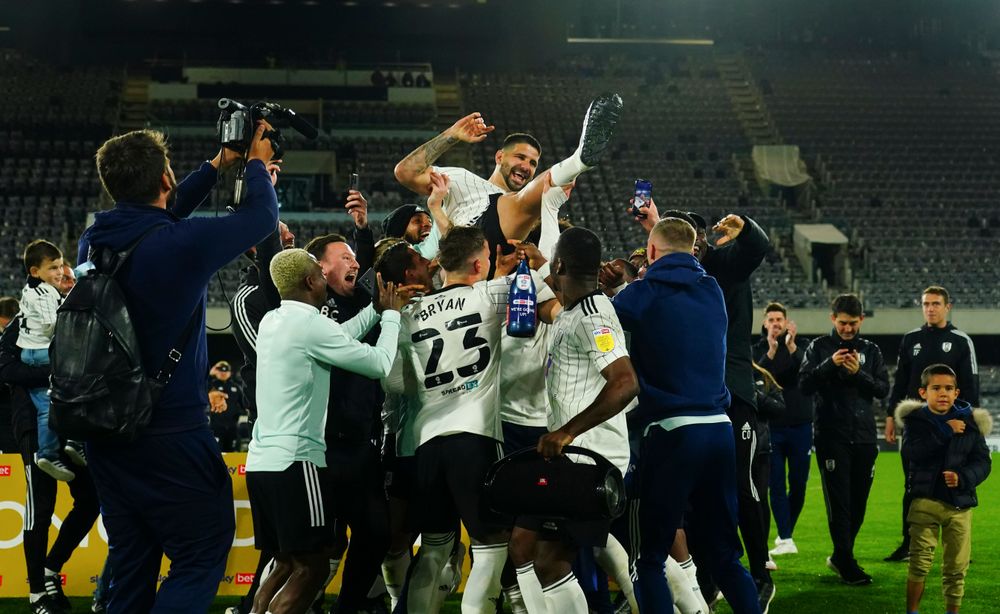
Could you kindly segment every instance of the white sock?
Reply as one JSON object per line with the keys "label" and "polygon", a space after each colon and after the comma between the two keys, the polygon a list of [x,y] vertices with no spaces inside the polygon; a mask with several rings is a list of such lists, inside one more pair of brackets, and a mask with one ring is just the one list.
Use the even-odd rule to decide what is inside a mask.
{"label": "white sock", "polygon": [[[692,557],[689,556],[687,560],[679,564],[673,559],[669,557],[667,563],[668,583],[670,579],[671,563],[677,564],[684,574],[687,580],[686,584],[702,612],[709,612],[708,606],[701,591],[697,578],[697,569]],[[686,612],[683,608],[681,612]]]}
{"label": "white sock", "polygon": [[371,587],[367,596],[370,599],[375,599],[382,595],[387,593],[387,589],[384,582],[384,578],[380,575],[376,575]]}
{"label": "white sock", "polygon": [[276,567],[277,563],[276,559],[272,558],[268,562],[264,567],[261,572],[261,577],[259,581],[258,586],[263,585],[269,575],[273,572]]}
{"label": "white sock", "polygon": [[593,548],[596,561],[606,573],[612,577],[624,593],[633,612],[638,612],[639,608],[636,598],[630,570],[628,553],[623,546],[614,536],[609,534],[605,548]]}
{"label": "white sock", "polygon": [[462,568],[464,561],[466,549],[464,543],[458,542],[449,558],[445,563],[442,569],[435,597],[435,605],[437,610],[440,610],[444,602],[450,594],[456,590],[462,579]]}
{"label": "white sock", "polygon": [[553,187],[543,194],[540,214],[541,230],[538,245],[539,250],[548,260],[552,259],[554,248],[560,233],[558,216],[560,206],[568,200],[563,190],[559,186]]}
{"label": "white sock", "polygon": [[568,575],[549,586],[542,589],[549,612],[557,612],[561,614],[589,614],[589,608],[583,591],[574,575],[571,571]]}
{"label": "white sock", "polygon": [[397,554],[388,554],[382,564],[382,572],[386,589],[390,597],[391,606],[391,610],[395,610],[398,601],[401,595],[404,582],[411,560],[411,554],[409,550],[405,550]]}
{"label": "white sock", "polygon": [[501,590],[509,603],[511,612],[513,614],[529,614],[529,613],[525,605],[524,599],[518,586],[514,585],[515,586],[505,587]]}
{"label": "white sock", "polygon": [[533,562],[530,562],[516,569],[517,582],[519,587],[524,604],[529,614],[548,614],[548,608],[540,582],[535,572]]}
{"label": "white sock", "polygon": [[44,574],[47,576],[52,576],[59,575],[59,572],[57,571],[52,570],[48,568],[44,568]]}
{"label": "white sock", "polygon": [[555,187],[567,185],[571,183],[581,174],[591,168],[584,165],[581,159],[581,150],[579,146],[568,158],[557,163],[550,168],[550,174],[551,184]]}
{"label": "white sock", "polygon": [[473,544],[472,549],[473,565],[467,581],[463,597],[461,610],[462,614],[496,614],[496,602],[500,595],[501,583],[501,574],[507,558],[507,543],[487,545]]}
{"label": "white sock", "polygon": [[443,534],[422,534],[421,539],[421,544],[418,557],[410,579],[409,586],[406,598],[408,612],[416,614],[433,613],[436,593],[443,566],[450,556],[455,536],[454,532]]}
{"label": "white sock", "polygon": [[48,593],[42,592],[40,593],[30,593],[29,596],[29,603],[34,603],[43,597]]}

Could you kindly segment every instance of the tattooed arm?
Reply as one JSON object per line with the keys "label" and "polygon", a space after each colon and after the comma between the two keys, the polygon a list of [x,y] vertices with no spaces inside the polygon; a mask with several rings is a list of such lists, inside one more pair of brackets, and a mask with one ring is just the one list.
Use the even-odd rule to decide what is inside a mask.
{"label": "tattooed arm", "polygon": [[432,166],[440,156],[458,142],[475,143],[481,142],[495,127],[486,125],[480,113],[476,112],[458,120],[455,124],[437,136],[417,148],[397,164],[394,170],[395,177],[402,185],[419,194],[429,194],[431,190],[430,172]]}

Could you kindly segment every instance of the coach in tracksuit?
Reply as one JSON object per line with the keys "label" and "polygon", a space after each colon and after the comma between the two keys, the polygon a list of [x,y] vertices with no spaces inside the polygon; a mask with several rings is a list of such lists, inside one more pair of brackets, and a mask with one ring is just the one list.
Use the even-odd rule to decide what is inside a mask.
{"label": "coach in tracksuit", "polygon": [[[944,364],[952,368],[957,376],[957,383],[962,399],[977,408],[980,402],[978,368],[975,347],[971,338],[948,321],[952,305],[948,291],[940,286],[930,286],[923,291],[921,301],[925,325],[905,334],[900,345],[897,361],[897,369],[887,407],[887,417],[885,425],[885,439],[888,444],[895,444],[897,435],[894,420],[894,411],[904,399],[920,400],[919,389],[923,370],[933,364]],[[909,525],[906,520],[912,498],[907,492],[903,495],[903,543],[884,560],[888,562],[906,561],[909,556]]]}
{"label": "coach in tracksuit", "polygon": [[631,352],[640,383],[639,414],[634,422],[643,436],[641,448],[639,595],[641,611],[673,612],[673,603],[664,573],[665,562],[689,503],[689,534],[701,543],[711,572],[736,613],[760,613],[756,586],[739,560],[742,553],[737,532],[737,483],[733,426],[725,413],[731,399],[725,381],[727,319],[722,290],[694,258],[695,231],[689,223],[677,218],[665,218],[652,228],[646,250],[651,264],[643,280],[634,281],[616,296],[614,304],[623,328],[631,334]]}
{"label": "coach in tracksuit", "polygon": [[854,556],[854,542],[863,522],[869,493],[873,482],[877,443],[873,403],[887,395],[889,390],[888,374],[879,346],[858,336],[864,318],[862,303],[855,294],[843,294],[833,301],[831,319],[835,327],[830,335],[817,338],[808,346],[800,371],[800,386],[803,394],[815,394],[816,416],[815,443],[818,466],[822,480],[833,551],[826,564],[848,585],[870,584],[872,579],[858,564]]}

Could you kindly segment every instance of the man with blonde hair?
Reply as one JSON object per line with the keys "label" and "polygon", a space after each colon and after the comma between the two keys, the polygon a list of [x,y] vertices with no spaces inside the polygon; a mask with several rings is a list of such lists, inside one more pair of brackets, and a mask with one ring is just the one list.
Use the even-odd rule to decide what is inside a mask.
{"label": "man with blonde hair", "polygon": [[[623,329],[632,335],[631,356],[640,381],[639,405],[633,412],[633,422],[642,436],[640,460],[639,554],[638,567],[641,612],[672,612],[673,602],[665,573],[665,564],[686,509],[690,506],[688,533],[703,546],[711,571],[735,613],[758,614],[761,610],[754,581],[739,561],[742,551],[737,533],[737,479],[733,428],[726,411],[731,399],[725,381],[727,318],[724,297],[717,281],[708,275],[693,254],[696,235],[693,225],[679,218],[665,218],[652,227],[646,246],[650,266],[644,278],[630,283],[615,297],[614,304]],[[665,352],[662,343],[669,338],[671,351]]]}
{"label": "man with blonde hair", "polygon": [[[390,372],[399,336],[399,312],[406,299],[392,284],[381,286],[377,305],[367,307],[353,319],[341,324],[322,316],[319,309],[327,298],[327,283],[317,259],[303,249],[288,249],[276,255],[270,263],[270,274],[282,299],[280,307],[268,313],[261,322],[257,342],[258,419],[255,424],[247,458],[247,485],[253,519],[256,548],[275,553],[276,567],[258,589],[252,612],[305,612],[328,575],[328,556],[325,550],[334,541],[331,488],[328,481],[324,434],[331,367],[337,367],[373,378],[383,378]],[[359,341],[380,319],[382,328],[377,344],[373,347]]]}

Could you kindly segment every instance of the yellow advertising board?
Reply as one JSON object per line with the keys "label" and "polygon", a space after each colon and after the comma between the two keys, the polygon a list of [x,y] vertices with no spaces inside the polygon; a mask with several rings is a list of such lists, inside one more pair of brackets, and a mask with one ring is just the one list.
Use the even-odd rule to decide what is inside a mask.
{"label": "yellow advertising board", "polygon": [[[22,542],[22,532],[26,486],[24,469],[19,455],[0,453],[0,597],[27,597],[28,589]],[[234,512],[236,516],[236,533],[224,576],[219,587],[218,595],[244,595],[252,581],[258,559],[258,552],[254,548],[252,521],[245,482],[245,453],[223,454],[232,478],[234,495]],[[77,549],[62,571],[65,594],[73,596],[83,596],[92,594],[107,554],[107,536],[100,519]],[[50,534],[50,545],[54,541],[61,523],[71,508],[72,499],[65,483],[60,483]],[[160,580],[165,579],[170,563],[165,557],[161,567]],[[340,579],[336,578],[329,588],[329,592],[338,592]]]}

